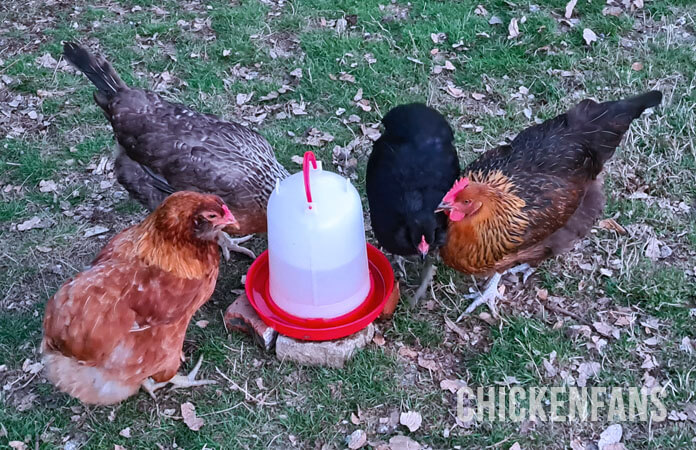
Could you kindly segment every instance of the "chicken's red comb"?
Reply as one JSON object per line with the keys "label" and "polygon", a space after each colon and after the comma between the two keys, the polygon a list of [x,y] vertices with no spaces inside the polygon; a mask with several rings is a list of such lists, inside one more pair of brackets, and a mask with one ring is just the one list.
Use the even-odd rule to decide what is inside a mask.
{"label": "chicken's red comb", "polygon": [[222,209],[224,216],[225,219],[234,219],[234,217],[229,209],[226,204],[222,204]]}
{"label": "chicken's red comb", "polygon": [[454,203],[456,196],[460,192],[468,186],[469,182],[468,178],[463,177],[456,181],[451,189],[447,193],[444,197],[442,201],[448,203]]}

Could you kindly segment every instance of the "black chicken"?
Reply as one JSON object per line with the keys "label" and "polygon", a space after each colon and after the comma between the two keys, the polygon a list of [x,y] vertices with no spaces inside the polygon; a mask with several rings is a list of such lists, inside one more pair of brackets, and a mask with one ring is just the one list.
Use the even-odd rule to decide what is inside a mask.
{"label": "black chicken", "polygon": [[431,251],[435,251],[445,243],[448,218],[443,213],[434,213],[441,200],[457,178],[460,171],[458,156],[453,144],[453,132],[446,119],[434,109],[418,103],[396,106],[382,119],[385,129],[384,134],[375,142],[367,166],[366,187],[373,232],[380,245],[391,253],[402,256],[420,255],[427,260],[421,279],[421,283],[411,301],[413,306],[424,293],[434,273],[433,260],[426,257]]}

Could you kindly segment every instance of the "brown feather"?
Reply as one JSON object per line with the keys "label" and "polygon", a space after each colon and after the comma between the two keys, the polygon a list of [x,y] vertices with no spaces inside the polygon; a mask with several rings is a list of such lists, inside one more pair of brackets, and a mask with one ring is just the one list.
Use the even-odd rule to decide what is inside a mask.
{"label": "brown feather", "polygon": [[[450,212],[447,241],[441,252],[445,263],[460,271],[477,275],[489,275],[525,263],[535,266],[545,259],[568,250],[579,239],[587,234],[603,210],[605,201],[601,173],[604,164],[613,154],[631,123],[647,108],[658,105],[662,97],[658,91],[652,91],[629,99],[600,103],[585,99],[566,113],[524,130],[511,143],[491,150],[469,165],[466,171],[471,183],[456,194],[454,215]],[[480,202],[481,206],[475,212],[471,208],[472,202]]]}
{"label": "brown feather", "polygon": [[87,403],[107,404],[117,402],[135,393],[148,376],[158,381],[166,381],[176,373],[180,364],[180,354],[187,326],[192,316],[211,296],[215,286],[219,267],[219,251],[215,242],[199,240],[191,224],[197,212],[218,208],[222,200],[214,196],[182,192],[171,196],[141,223],[116,235],[98,255],[90,267],[66,282],[46,304],[42,348],[48,378],[61,390]]}

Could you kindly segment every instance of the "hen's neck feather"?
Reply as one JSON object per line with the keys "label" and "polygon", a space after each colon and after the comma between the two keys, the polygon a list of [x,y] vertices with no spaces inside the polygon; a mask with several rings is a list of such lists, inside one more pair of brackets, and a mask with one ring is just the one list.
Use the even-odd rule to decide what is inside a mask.
{"label": "hen's neck feather", "polygon": [[503,257],[516,249],[522,242],[528,223],[528,219],[522,210],[527,203],[517,195],[515,187],[511,180],[500,172],[496,171],[488,173],[476,172],[468,174],[470,185],[466,188],[478,193],[472,201],[479,201],[483,204],[477,213],[458,222],[449,222],[448,241],[444,249],[443,256],[449,265],[469,273],[489,270]]}
{"label": "hen's neck feather", "polygon": [[206,277],[215,268],[219,265],[219,250],[217,244],[211,241],[203,241],[192,238],[189,230],[183,230],[175,227],[164,229],[148,218],[139,225],[133,228],[135,234],[133,251],[149,266],[154,266],[182,278],[191,279],[198,279]]}

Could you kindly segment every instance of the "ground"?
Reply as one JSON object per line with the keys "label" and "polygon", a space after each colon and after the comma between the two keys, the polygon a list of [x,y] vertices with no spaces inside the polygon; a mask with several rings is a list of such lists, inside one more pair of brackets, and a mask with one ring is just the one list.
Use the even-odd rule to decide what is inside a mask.
{"label": "ground", "polygon": [[[572,448],[592,448],[611,421],[558,423],[497,421],[457,422],[454,393],[440,387],[443,380],[463,380],[471,386],[551,386],[585,382],[589,386],[663,386],[669,418],[662,423],[624,422],[622,442],[628,448],[694,448],[695,425],[696,205],[696,77],[694,8],[691,0],[579,1],[566,16],[566,0],[529,3],[498,0],[425,1],[356,0],[348,1],[218,0],[203,1],[105,0],[5,0],[0,7],[0,381],[0,445],[35,448],[177,448],[342,448],[351,433],[358,441],[362,430],[374,448],[401,433],[431,448]],[[227,333],[220,317],[239,292],[250,260],[240,255],[223,264],[215,295],[194,317],[184,347],[187,370],[203,354],[202,376],[219,380],[219,385],[160,393],[156,401],[142,393],[114,407],[86,407],[58,392],[41,376],[38,353],[44,304],[63,281],[86,265],[111,235],[143,218],[146,212],[114,181],[112,160],[113,140],[109,125],[93,102],[91,85],[60,59],[61,40],[77,40],[106,55],[128,84],[157,90],[166,97],[252,126],[269,139],[282,163],[293,172],[300,168],[292,157],[312,148],[328,167],[352,177],[363,192],[365,163],[382,116],[397,103],[424,100],[446,114],[453,126],[462,164],[537,121],[554,116],[586,97],[605,101],[656,88],[665,93],[662,106],[636,120],[606,171],[607,218],[571,252],[546,263],[525,283],[508,277],[499,322],[481,313],[452,324],[469,302],[461,297],[474,286],[472,279],[439,265],[433,289],[417,311],[400,303],[393,320],[378,323],[379,337],[341,370],[298,367],[265,354],[246,336]],[[192,403],[204,426],[193,432],[181,419],[181,404]],[[399,412],[419,412],[423,422],[415,432],[394,421]],[[409,264],[407,295],[417,280],[417,263]],[[264,250],[262,235],[252,242],[254,251]]]}

